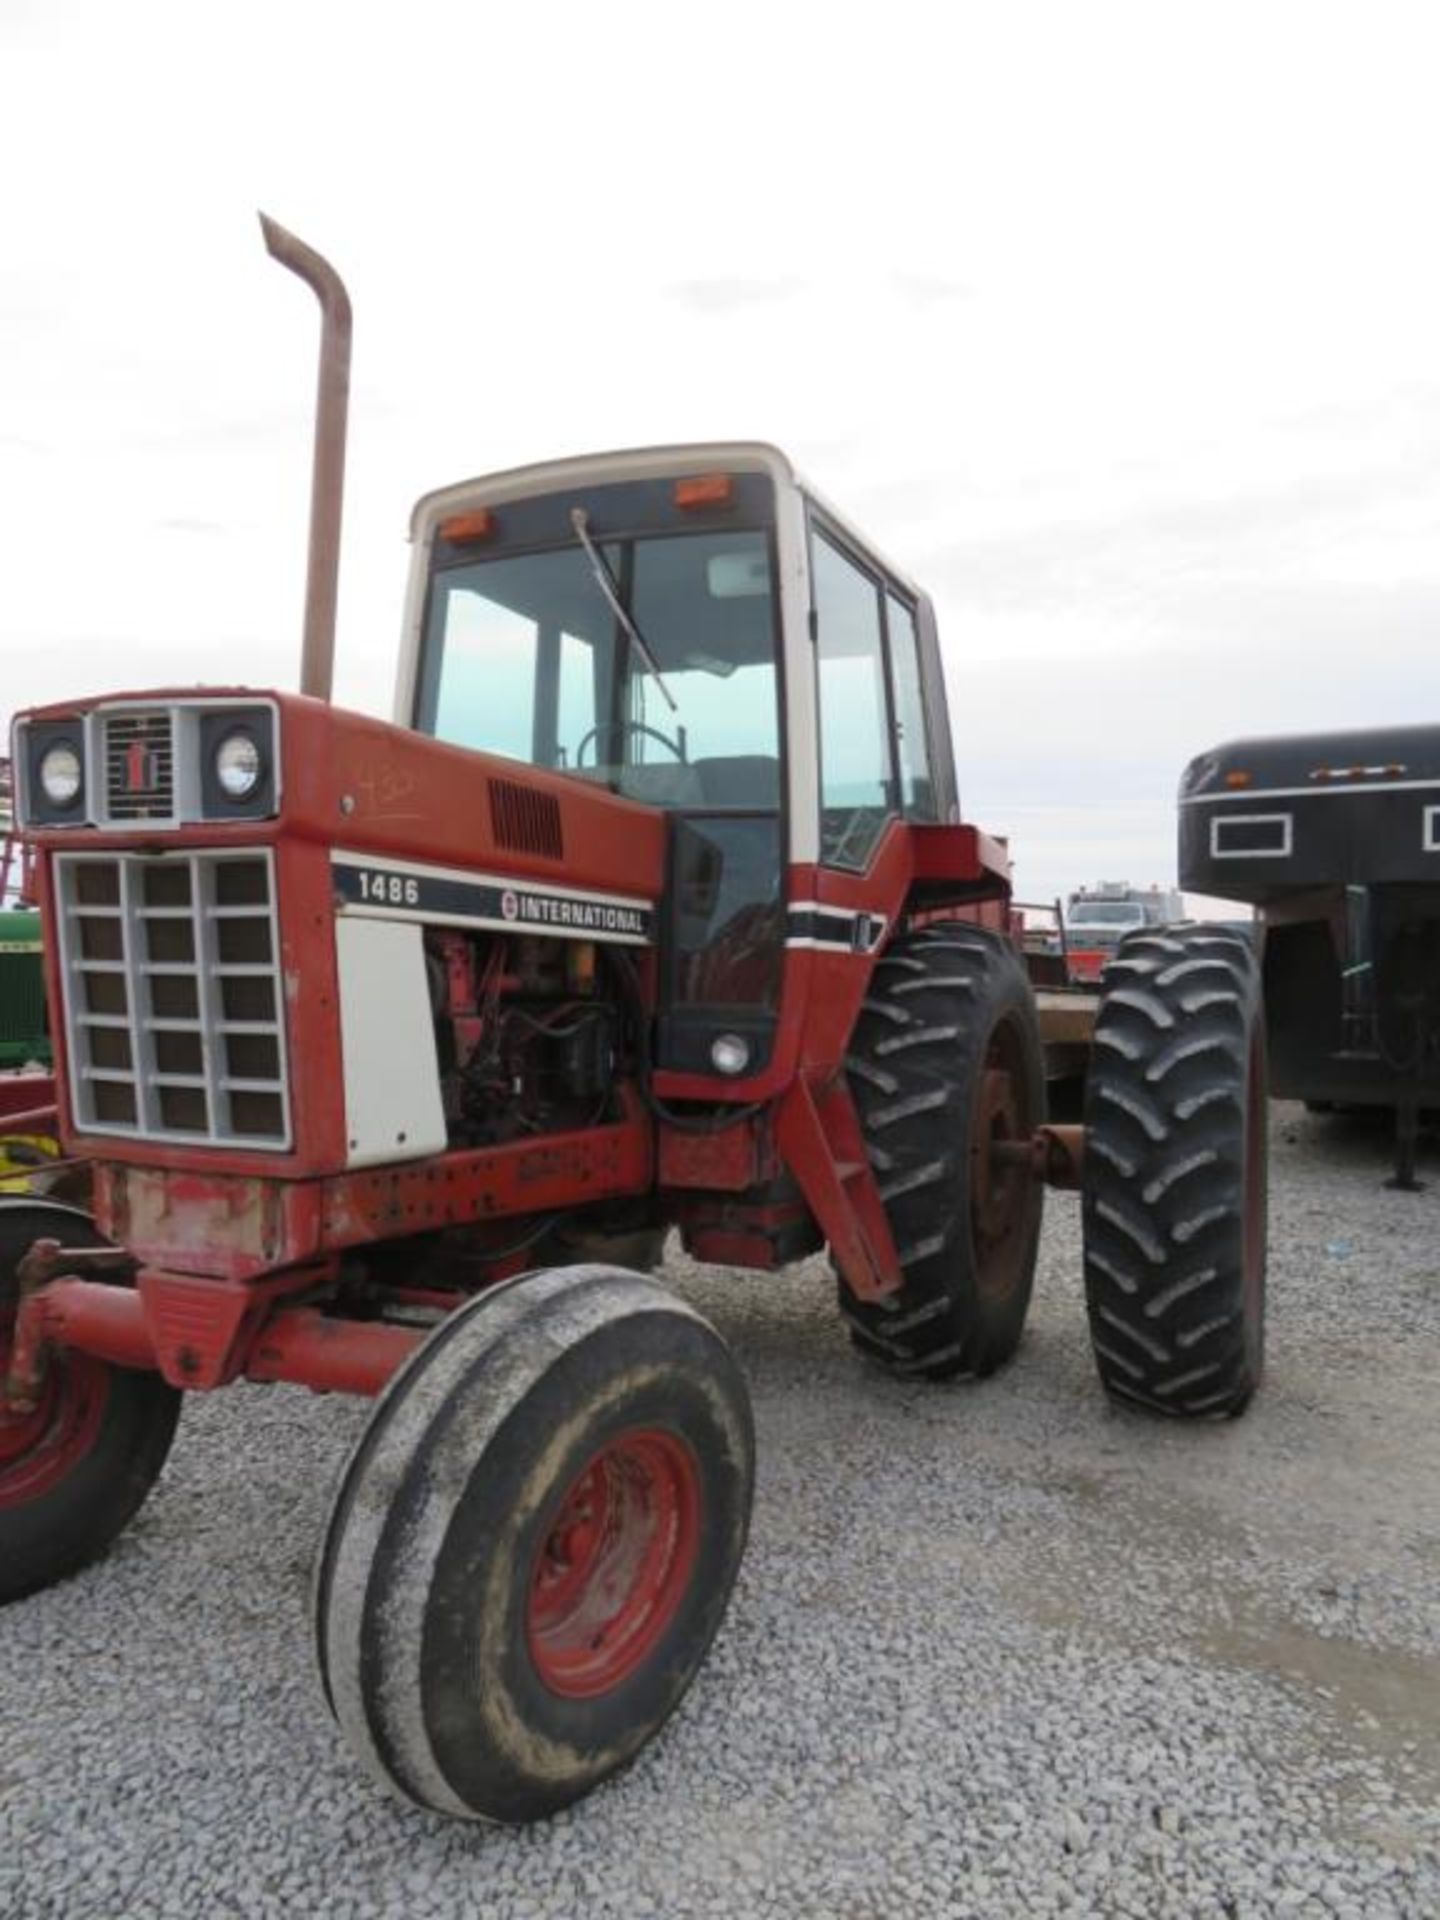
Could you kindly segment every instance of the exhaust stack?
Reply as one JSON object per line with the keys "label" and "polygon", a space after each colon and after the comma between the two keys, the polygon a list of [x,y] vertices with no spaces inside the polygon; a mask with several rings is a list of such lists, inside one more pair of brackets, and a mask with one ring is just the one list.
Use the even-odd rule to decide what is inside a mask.
{"label": "exhaust stack", "polygon": [[268,253],[312,288],[321,304],[322,318],[315,425],[307,582],[300,680],[300,692],[329,702],[332,690],[352,330],[351,306],[344,283],[326,259],[262,212],[259,217]]}

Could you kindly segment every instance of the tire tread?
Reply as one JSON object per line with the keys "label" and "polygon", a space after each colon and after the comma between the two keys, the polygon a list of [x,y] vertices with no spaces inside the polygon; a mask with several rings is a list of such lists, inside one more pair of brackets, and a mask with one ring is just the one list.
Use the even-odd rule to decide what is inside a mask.
{"label": "tire tread", "polygon": [[1172,1416],[1215,1417],[1241,1413],[1258,1385],[1263,1344],[1263,1268],[1247,1289],[1243,1266],[1248,1128],[1266,1125],[1262,1089],[1258,1112],[1248,1112],[1251,1048],[1259,1045],[1259,968],[1249,942],[1205,928],[1182,927],[1128,938],[1106,972],[1086,1106],[1087,1139],[1083,1207],[1086,1294],[1095,1362],[1109,1394]]}
{"label": "tire tread", "polygon": [[1039,1224],[1038,1194],[1023,1278],[1000,1310],[975,1287],[968,1221],[968,1134],[977,1081],[994,1021],[1006,1015],[1024,1022],[1033,1047],[1031,1100],[1037,1122],[1043,1105],[1043,1077],[1033,999],[1020,959],[1009,944],[981,929],[902,932],[878,961],[847,1058],[850,1085],[871,1165],[875,1169],[905,1279],[901,1290],[884,1303],[859,1302],[840,1283],[839,1304],[857,1345],[902,1377],[989,1373],[1010,1356],[1019,1340],[1029,1296]]}

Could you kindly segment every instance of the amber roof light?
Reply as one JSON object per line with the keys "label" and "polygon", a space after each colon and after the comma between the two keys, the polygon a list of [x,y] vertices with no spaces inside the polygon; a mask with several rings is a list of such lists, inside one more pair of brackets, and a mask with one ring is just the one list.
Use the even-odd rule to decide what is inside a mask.
{"label": "amber roof light", "polygon": [[733,499],[733,477],[726,474],[712,474],[676,480],[674,491],[675,504],[682,509],[728,506]]}
{"label": "amber roof light", "polygon": [[440,522],[439,531],[441,537],[452,544],[465,544],[478,542],[490,538],[495,530],[495,515],[488,509],[480,509],[450,516]]}

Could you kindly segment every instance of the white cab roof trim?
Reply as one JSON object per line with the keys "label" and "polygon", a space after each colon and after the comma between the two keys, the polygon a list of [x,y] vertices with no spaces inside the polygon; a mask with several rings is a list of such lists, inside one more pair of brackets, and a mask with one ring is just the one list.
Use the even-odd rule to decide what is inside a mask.
{"label": "white cab roof trim", "polygon": [[595,453],[515,468],[462,481],[424,495],[412,510],[410,539],[423,540],[437,520],[449,514],[514,499],[544,495],[569,484],[660,478],[691,473],[698,469],[768,472],[778,483],[800,490],[851,544],[874,561],[906,591],[918,598],[922,591],[904,570],[893,564],[863,532],[802,474],[781,448],[764,441],[687,443]]}
{"label": "white cab roof trim", "polygon": [[460,482],[423,496],[412,511],[411,540],[422,540],[436,521],[445,515],[509,500],[541,496],[575,484],[611,483],[678,476],[701,470],[731,470],[769,473],[779,484],[793,486],[802,484],[783,451],[765,442],[706,442],[604,452],[520,467]]}

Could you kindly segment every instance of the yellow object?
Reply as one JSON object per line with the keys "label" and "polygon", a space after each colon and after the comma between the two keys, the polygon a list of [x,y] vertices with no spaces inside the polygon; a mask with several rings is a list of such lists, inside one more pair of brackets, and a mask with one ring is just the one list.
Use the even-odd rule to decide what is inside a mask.
{"label": "yellow object", "polygon": [[33,1177],[37,1169],[36,1162],[57,1159],[61,1153],[59,1143],[53,1136],[34,1134],[0,1134],[0,1193],[24,1193],[32,1190]]}

